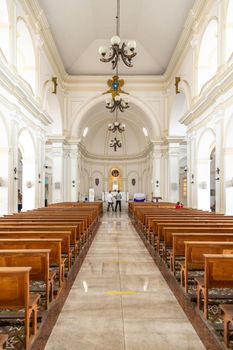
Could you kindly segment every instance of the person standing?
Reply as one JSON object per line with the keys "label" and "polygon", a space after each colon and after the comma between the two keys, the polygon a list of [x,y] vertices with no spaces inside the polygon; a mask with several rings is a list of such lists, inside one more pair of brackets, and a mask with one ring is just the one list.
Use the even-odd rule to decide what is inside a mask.
{"label": "person standing", "polygon": [[107,195],[107,199],[106,197],[108,204],[107,211],[109,211],[110,206],[112,209],[112,211],[114,211],[113,204],[113,197],[111,193],[111,192],[110,190],[108,194]]}
{"label": "person standing", "polygon": [[119,209],[121,213],[121,202],[122,196],[120,192],[120,191],[119,189],[116,195],[116,200],[115,211],[117,211],[117,208],[119,204]]}
{"label": "person standing", "polygon": [[21,212],[22,208],[22,195],[20,191],[20,189],[18,189],[18,212]]}

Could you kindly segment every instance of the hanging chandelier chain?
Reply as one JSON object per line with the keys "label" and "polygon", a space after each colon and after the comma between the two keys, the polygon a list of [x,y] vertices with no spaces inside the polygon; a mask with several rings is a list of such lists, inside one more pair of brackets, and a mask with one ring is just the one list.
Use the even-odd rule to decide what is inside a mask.
{"label": "hanging chandelier chain", "polygon": [[116,24],[116,35],[119,36],[120,36],[120,0],[117,0],[117,9]]}

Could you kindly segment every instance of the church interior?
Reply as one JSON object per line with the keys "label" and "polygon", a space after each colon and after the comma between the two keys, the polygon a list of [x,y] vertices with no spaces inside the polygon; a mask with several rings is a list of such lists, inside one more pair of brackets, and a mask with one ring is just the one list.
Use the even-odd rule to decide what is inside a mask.
{"label": "church interior", "polygon": [[220,350],[233,349],[233,0],[0,0],[0,349],[61,350]]}

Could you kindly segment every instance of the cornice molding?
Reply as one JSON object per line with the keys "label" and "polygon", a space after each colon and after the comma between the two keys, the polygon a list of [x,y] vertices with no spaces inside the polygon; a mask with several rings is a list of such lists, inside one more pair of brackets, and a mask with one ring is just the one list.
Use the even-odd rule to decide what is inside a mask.
{"label": "cornice molding", "polygon": [[[77,91],[82,90],[91,91],[95,90],[96,91],[104,91],[106,88],[107,81],[110,77],[110,75],[102,76],[104,75],[98,76],[73,76],[67,75],[64,84],[64,88],[68,91]],[[141,91],[139,90],[148,91],[166,91],[168,85],[164,77],[164,76],[132,76],[121,76],[121,78],[125,80],[126,89],[132,91]]]}
{"label": "cornice molding", "polygon": [[[219,73],[217,73],[215,77],[208,82],[206,84],[202,89],[200,96],[198,98],[193,104],[190,109],[179,121],[187,126],[188,126],[195,120],[202,116],[210,107],[214,107],[217,101],[223,94],[227,95],[227,91],[233,88],[233,60],[231,60],[231,65],[230,61],[227,68],[222,73],[222,69]],[[219,101],[221,105],[224,101]]]}
{"label": "cornice molding", "polygon": [[[19,105],[22,107],[29,113],[38,121],[45,125],[52,123],[52,120],[49,115],[45,111],[41,111],[41,108],[39,103],[32,94],[31,90],[25,81],[17,74],[13,72],[14,71],[0,59],[0,82],[2,87],[11,95],[13,95],[18,104],[15,108],[17,109]],[[12,102],[11,103],[12,106]]]}
{"label": "cornice molding", "polygon": [[104,161],[114,161],[112,162],[121,161],[133,161],[142,160],[146,158],[153,149],[153,143],[151,143],[147,146],[143,152],[136,154],[129,155],[123,156],[115,156],[101,155],[93,154],[87,151],[83,144],[80,141],[79,145],[79,149],[82,155],[83,156],[87,159],[91,160]]}
{"label": "cornice molding", "polygon": [[184,28],[182,33],[171,58],[165,73],[164,74],[166,81],[171,81],[176,73],[178,69],[178,67],[184,59],[188,49],[190,42],[192,38],[193,32],[203,12],[205,7],[207,7],[211,0],[196,0],[194,5],[192,9],[191,9],[184,25]]}
{"label": "cornice molding", "polygon": [[25,10],[27,14],[33,18],[37,31],[37,33],[43,38],[45,52],[56,74],[61,82],[63,82],[67,74],[62,60],[57,48],[55,42],[51,33],[49,24],[43,10],[40,7],[37,0],[21,0],[21,3]]}

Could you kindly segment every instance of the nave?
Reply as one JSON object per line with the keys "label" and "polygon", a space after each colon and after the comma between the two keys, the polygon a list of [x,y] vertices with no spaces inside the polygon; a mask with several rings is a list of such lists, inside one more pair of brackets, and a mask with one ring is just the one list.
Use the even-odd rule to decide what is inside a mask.
{"label": "nave", "polygon": [[168,350],[172,349],[181,350],[201,350],[205,348],[193,328],[145,247],[133,226],[125,210],[121,214],[109,212],[103,215],[99,229],[79,272],[46,346],[45,350],[64,350],[68,349],[97,350],[140,350],[145,349]]}

